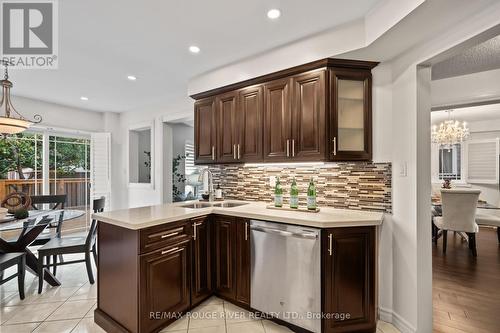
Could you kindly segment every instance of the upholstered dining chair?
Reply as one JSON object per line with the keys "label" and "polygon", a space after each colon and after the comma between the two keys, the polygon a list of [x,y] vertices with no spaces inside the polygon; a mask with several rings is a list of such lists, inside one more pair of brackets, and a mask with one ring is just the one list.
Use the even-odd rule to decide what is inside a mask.
{"label": "upholstered dining chair", "polygon": [[442,230],[443,240],[443,253],[446,254],[447,240],[447,231],[465,232],[468,237],[469,248],[472,252],[473,256],[477,257],[476,240],[475,235],[479,230],[475,217],[476,216],[477,204],[481,191],[473,189],[441,189],[442,211],[442,216],[434,216],[433,221],[437,228]]}

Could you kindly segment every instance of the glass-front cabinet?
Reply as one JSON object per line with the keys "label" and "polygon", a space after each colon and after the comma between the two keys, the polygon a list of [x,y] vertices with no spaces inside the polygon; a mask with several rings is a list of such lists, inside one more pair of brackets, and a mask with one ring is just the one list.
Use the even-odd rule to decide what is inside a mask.
{"label": "glass-front cabinet", "polygon": [[353,71],[349,70],[340,70],[332,69],[330,77],[331,79],[331,118],[330,129],[331,133],[330,148],[330,159],[339,161],[344,160],[371,160],[371,86],[371,72],[360,70]]}

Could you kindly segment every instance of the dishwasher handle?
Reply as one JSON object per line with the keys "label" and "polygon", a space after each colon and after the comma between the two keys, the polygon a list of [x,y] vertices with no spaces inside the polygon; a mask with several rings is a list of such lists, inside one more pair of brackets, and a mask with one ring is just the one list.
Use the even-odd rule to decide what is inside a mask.
{"label": "dishwasher handle", "polygon": [[278,229],[259,226],[252,226],[251,224],[250,229],[253,230],[260,232],[275,234],[286,237],[294,237],[308,239],[317,239],[318,235],[314,233],[297,233]]}

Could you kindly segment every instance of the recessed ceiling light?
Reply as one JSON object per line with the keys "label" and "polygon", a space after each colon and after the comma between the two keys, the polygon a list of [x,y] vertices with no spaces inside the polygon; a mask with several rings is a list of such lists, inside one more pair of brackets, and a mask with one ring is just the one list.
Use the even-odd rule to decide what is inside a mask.
{"label": "recessed ceiling light", "polygon": [[270,9],[267,13],[268,18],[273,20],[279,18],[281,14],[280,10],[278,9]]}
{"label": "recessed ceiling light", "polygon": [[79,98],[83,101],[88,101],[88,97],[84,96],[82,96]]}
{"label": "recessed ceiling light", "polygon": [[189,47],[189,51],[192,53],[198,53],[200,52],[200,48],[197,46],[193,45]]}
{"label": "recessed ceiling light", "polygon": [[128,75],[127,78],[128,80],[133,81],[137,80],[137,77],[132,75]]}

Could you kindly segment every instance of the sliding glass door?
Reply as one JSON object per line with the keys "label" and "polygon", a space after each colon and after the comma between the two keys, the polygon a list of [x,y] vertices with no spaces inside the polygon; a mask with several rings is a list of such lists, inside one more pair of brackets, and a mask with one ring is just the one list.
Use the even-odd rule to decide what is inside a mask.
{"label": "sliding glass door", "polygon": [[64,223],[63,231],[88,228],[90,219],[90,137],[73,137],[65,134],[57,135],[47,132],[26,132],[0,139],[0,201],[12,192],[21,192],[31,195],[66,194],[67,196],[65,208],[70,209],[82,210],[87,213],[80,218]]}

